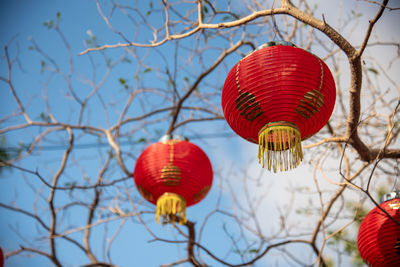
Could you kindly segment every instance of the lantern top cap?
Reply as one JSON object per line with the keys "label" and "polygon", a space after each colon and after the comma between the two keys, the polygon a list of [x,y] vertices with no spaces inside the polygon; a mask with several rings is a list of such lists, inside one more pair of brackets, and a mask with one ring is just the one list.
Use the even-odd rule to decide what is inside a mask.
{"label": "lantern top cap", "polygon": [[257,47],[257,48],[246,55],[245,58],[249,56],[255,52],[262,49],[268,47],[281,45],[284,46],[298,47],[296,45],[290,42],[284,41],[271,41],[266,43],[265,43]]}
{"label": "lantern top cap", "polygon": [[188,138],[184,137],[184,136],[172,134],[167,134],[163,136],[158,140],[161,142],[163,142],[171,140],[177,140],[188,141]]}
{"label": "lantern top cap", "polygon": [[384,202],[394,199],[400,198],[400,190],[396,190],[396,191],[391,192],[383,195],[380,200],[381,205]]}
{"label": "lantern top cap", "polygon": [[280,45],[296,47],[296,45],[290,42],[284,41],[272,41],[265,43],[259,46],[256,50],[259,50],[263,48],[273,46]]}

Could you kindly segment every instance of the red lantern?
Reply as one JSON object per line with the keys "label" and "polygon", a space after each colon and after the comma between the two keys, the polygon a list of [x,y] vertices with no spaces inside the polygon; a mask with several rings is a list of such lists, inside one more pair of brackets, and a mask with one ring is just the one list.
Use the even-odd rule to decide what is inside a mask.
{"label": "red lantern", "polygon": [[0,267],[3,267],[4,265],[4,257],[3,252],[0,246]]}
{"label": "red lantern", "polygon": [[264,168],[264,161],[269,170],[287,170],[298,166],[303,157],[301,146],[301,141],[312,136],[326,124],[334,108],[336,93],[334,80],[330,71],[326,64],[316,56],[287,42],[271,42],[262,46],[241,60],[231,69],[225,81],[222,93],[222,108],[227,122],[236,133],[248,141],[259,144],[259,161]]}
{"label": "red lantern", "polygon": [[[373,208],[363,220],[359,228],[357,245],[360,255],[368,265],[376,267],[387,267],[400,266],[400,226],[377,207]],[[384,210],[398,222],[400,222],[400,190],[386,195],[385,201],[379,205]]]}
{"label": "red lantern", "polygon": [[177,214],[181,224],[186,222],[186,206],[194,205],[204,198],[212,186],[213,173],[211,164],[206,154],[197,146],[187,141],[181,140],[175,138],[168,137],[161,141],[153,144],[143,151],[136,162],[134,174],[135,183],[139,192],[144,198],[157,206],[156,215],[156,221],[159,222],[159,216],[162,215],[166,221],[171,221],[174,223]]}

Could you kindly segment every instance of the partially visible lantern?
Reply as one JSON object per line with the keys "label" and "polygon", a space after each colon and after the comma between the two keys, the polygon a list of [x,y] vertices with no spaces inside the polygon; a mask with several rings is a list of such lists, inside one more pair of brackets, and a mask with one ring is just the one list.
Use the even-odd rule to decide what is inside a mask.
{"label": "partially visible lantern", "polygon": [[0,246],[0,267],[3,267],[4,265],[4,257],[3,252]]}
{"label": "partially visible lantern", "polygon": [[288,42],[269,42],[242,59],[231,69],[225,81],[222,93],[222,108],[227,122],[236,133],[248,141],[259,144],[258,158],[263,167],[265,162],[269,170],[280,171],[291,169],[298,166],[303,157],[301,145],[301,141],[310,137],[320,130],[327,122],[333,112],[336,96],[336,92],[334,80],[328,67],[322,60],[313,54],[297,47]]}
{"label": "partially visible lantern", "polygon": [[360,255],[368,265],[375,267],[389,267],[400,266],[400,190],[387,194],[384,196],[379,206],[398,222],[396,223],[377,207],[371,210],[362,221],[359,230],[357,244]]}
{"label": "partially visible lantern", "polygon": [[165,136],[161,141],[153,144],[143,151],[136,162],[134,173],[134,179],[137,189],[144,198],[157,206],[156,211],[156,221],[159,222],[160,215],[164,217],[164,222],[175,222],[177,215],[181,224],[186,222],[186,207],[196,204],[204,198],[212,186],[213,173],[211,164],[206,154],[197,146],[187,141],[179,139],[175,136]]}

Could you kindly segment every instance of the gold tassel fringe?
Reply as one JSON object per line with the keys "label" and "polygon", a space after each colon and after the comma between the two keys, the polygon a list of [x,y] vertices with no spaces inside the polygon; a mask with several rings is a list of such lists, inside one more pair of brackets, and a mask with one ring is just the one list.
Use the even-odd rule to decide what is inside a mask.
{"label": "gold tassel fringe", "polygon": [[297,126],[292,123],[280,121],[276,122],[272,122],[265,125],[259,132],[259,149],[258,153],[259,163],[262,163],[262,168],[266,163],[268,171],[269,170],[273,169],[274,172],[281,171],[286,171],[294,168],[298,166],[303,158],[301,143],[301,135]]}
{"label": "gold tassel fringe", "polygon": [[174,225],[177,218],[178,218],[180,224],[187,223],[186,214],[186,200],[181,196],[177,194],[173,193],[169,193],[167,192],[158,198],[157,202],[156,215],[156,220],[158,224],[161,216],[159,215],[163,216],[162,224],[171,222]]}

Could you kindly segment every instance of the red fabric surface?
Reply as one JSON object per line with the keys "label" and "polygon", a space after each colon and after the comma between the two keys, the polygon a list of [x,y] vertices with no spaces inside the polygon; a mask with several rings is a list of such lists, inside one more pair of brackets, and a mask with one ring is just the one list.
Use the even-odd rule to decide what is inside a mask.
{"label": "red fabric surface", "polygon": [[207,156],[198,146],[186,141],[179,141],[175,140],[173,147],[173,155],[172,164],[180,169],[181,173],[181,178],[178,185],[172,186],[165,185],[161,176],[162,174],[161,170],[166,166],[171,164],[171,145],[167,143],[159,142],[151,145],[146,149],[142,153],[137,160],[135,165],[134,178],[136,185],[142,187],[153,195],[153,199],[145,198],[154,204],[156,204],[158,198],[163,194],[167,192],[171,193],[175,193],[185,198],[186,202],[186,206],[190,206],[200,201],[205,195],[198,200],[193,197],[206,187],[210,188],[212,184],[213,173],[211,164]]}
{"label": "red fabric surface", "polygon": [[[389,267],[400,266],[400,250],[395,250],[395,243],[400,241],[400,226],[387,217],[381,210],[376,207],[372,210],[371,210],[361,223],[358,234],[358,242],[357,240],[358,249],[362,258],[372,266],[377,267]],[[380,206],[390,215],[398,221],[400,221],[400,209],[395,209],[389,206],[400,202],[400,199],[395,199],[384,202]]]}
{"label": "red fabric surface", "polygon": [[[327,122],[333,110],[336,97],[336,92],[334,80],[330,71],[326,64],[314,55],[302,49],[283,45],[278,45],[259,49],[236,64],[228,74],[222,92],[222,107],[227,122],[236,133],[247,140],[258,143],[258,132],[266,123],[278,121],[286,121],[296,124],[300,130],[302,139],[307,138],[319,131]],[[242,95],[247,92],[253,94],[263,113],[252,121],[245,119],[245,115],[239,115],[245,108],[238,110],[237,105],[237,99],[239,95],[236,76],[238,70],[238,81]],[[323,104],[316,113],[307,119],[296,111],[305,94],[313,90],[319,90],[323,97]],[[249,102],[250,107],[244,113],[249,113],[254,108],[255,102]],[[323,83],[320,89],[321,75],[321,64],[323,69]]]}

